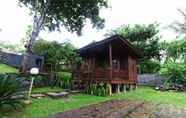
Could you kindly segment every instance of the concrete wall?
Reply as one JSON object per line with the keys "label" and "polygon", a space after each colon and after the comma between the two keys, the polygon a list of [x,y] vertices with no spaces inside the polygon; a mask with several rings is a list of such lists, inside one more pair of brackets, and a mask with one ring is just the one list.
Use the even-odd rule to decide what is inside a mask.
{"label": "concrete wall", "polygon": [[138,85],[142,85],[153,86],[157,86],[163,84],[163,83],[167,78],[168,80],[168,78],[160,76],[161,75],[155,74],[139,74],[137,80],[138,81]]}
{"label": "concrete wall", "polygon": [[[3,52],[0,51],[0,62],[3,63],[4,63],[11,66],[18,68],[20,67],[23,57],[23,55],[16,54]],[[42,59],[40,60],[44,61],[43,57],[41,57],[36,55],[32,55],[29,59],[29,63],[28,68],[36,67],[41,68],[42,65],[38,66],[37,61],[36,63],[37,59]]]}

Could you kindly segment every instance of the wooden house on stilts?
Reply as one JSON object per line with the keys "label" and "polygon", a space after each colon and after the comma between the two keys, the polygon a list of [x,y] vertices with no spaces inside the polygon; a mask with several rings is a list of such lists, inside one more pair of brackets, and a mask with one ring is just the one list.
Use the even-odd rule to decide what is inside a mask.
{"label": "wooden house on stilts", "polygon": [[92,43],[84,47],[79,49],[78,52],[82,58],[82,63],[77,68],[77,70],[74,75],[75,77],[75,82],[79,84],[79,88],[83,89],[88,85],[86,84],[97,83],[104,83],[108,84],[109,90],[109,94],[111,95],[113,91],[120,92],[120,88],[123,88],[120,86],[124,86],[124,89],[127,85],[130,88],[136,86],[137,78],[137,73],[136,60],[139,55],[138,52],[127,40],[120,36],[116,35],[115,35],[100,41]]}

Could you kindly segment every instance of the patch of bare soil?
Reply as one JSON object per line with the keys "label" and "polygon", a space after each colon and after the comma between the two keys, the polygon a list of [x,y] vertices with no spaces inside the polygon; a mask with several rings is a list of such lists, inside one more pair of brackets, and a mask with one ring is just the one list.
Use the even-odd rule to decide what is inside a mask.
{"label": "patch of bare soil", "polygon": [[125,116],[129,116],[127,115],[132,112],[136,109],[142,106],[145,103],[137,101],[119,100],[110,100],[112,101],[107,101],[99,104],[83,107],[79,109],[72,110],[59,113],[56,114],[56,115],[48,117],[49,118],[124,118]]}
{"label": "patch of bare soil", "polygon": [[155,107],[156,109],[156,105],[155,104],[151,104],[147,103],[142,105],[140,105],[142,106],[135,109],[131,112],[126,115],[127,116],[123,118],[151,118],[151,117],[153,113]]}
{"label": "patch of bare soil", "polygon": [[159,104],[155,104],[145,103],[137,101],[121,100],[111,100],[99,104],[93,105],[88,106],[73,110],[62,112],[49,117],[47,118],[186,118],[186,109],[183,109],[177,108],[171,105]]}
{"label": "patch of bare soil", "polygon": [[123,117],[126,118],[186,118],[186,109],[180,108],[178,108],[172,105],[162,104],[151,104],[145,103],[147,104],[144,104],[140,107],[139,107],[128,114],[127,117]]}

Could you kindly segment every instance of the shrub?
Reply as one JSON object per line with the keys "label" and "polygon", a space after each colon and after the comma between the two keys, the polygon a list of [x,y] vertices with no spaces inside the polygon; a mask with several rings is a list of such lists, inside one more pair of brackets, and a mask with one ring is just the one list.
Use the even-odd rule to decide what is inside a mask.
{"label": "shrub", "polygon": [[108,95],[108,88],[106,84],[102,83],[98,84],[91,84],[86,88],[85,93],[87,94],[99,96],[104,96]]}
{"label": "shrub", "polygon": [[72,74],[68,72],[58,72],[57,75],[57,81],[56,85],[62,88],[67,89],[71,89],[72,87]]}
{"label": "shrub", "polygon": [[[34,84],[33,82],[34,87],[38,87],[49,86],[49,79],[47,77],[40,75],[34,76],[35,79],[34,80]],[[25,78],[29,81],[31,81],[31,79],[33,76],[29,76]]]}
{"label": "shrub", "polygon": [[160,63],[156,60],[146,60],[142,62],[141,61],[139,65],[140,73],[155,73],[159,71],[161,66],[160,67]]}
{"label": "shrub", "polygon": [[10,75],[0,75],[0,108],[4,107],[5,106],[10,106],[14,108],[20,107],[21,106],[21,102],[20,99],[16,98],[16,96],[24,95],[24,84],[22,84],[22,80],[21,82],[20,78],[19,78],[12,79]]}
{"label": "shrub", "polygon": [[185,77],[186,73],[186,64],[178,63],[174,63],[170,61],[167,62],[167,63],[163,65],[163,66],[160,70],[159,72],[161,76],[162,75],[167,76],[168,78],[164,83],[164,84],[166,87],[167,88],[173,87],[173,86],[177,85],[181,85],[186,86],[186,81]]}

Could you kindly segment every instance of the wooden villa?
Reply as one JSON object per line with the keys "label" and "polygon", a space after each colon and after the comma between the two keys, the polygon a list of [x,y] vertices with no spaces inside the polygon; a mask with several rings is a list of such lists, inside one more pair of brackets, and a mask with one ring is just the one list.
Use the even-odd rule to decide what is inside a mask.
{"label": "wooden villa", "polygon": [[78,51],[83,60],[81,64],[77,68],[77,70],[74,75],[75,77],[75,82],[78,83],[80,88],[83,89],[88,85],[86,84],[97,83],[107,83],[109,87],[109,94],[111,95],[113,91],[120,92],[121,87],[122,88],[126,88],[126,86],[130,88],[134,86],[136,86],[137,78],[137,74],[136,59],[139,55],[135,48],[125,39],[123,37],[116,35],[115,35],[100,41],[92,43],[84,47],[79,49]]}

